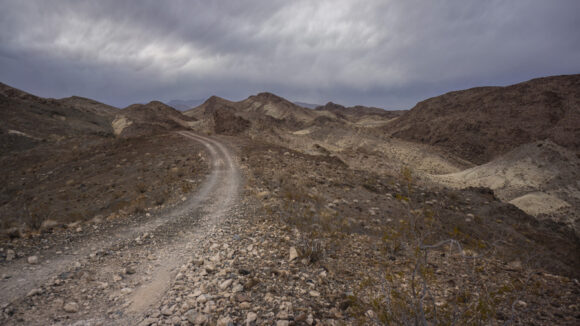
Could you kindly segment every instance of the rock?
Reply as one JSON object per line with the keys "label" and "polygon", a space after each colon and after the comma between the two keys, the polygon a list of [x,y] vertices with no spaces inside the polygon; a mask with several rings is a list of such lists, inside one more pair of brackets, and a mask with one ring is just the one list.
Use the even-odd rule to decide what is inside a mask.
{"label": "rock", "polygon": [[248,302],[242,302],[239,306],[239,308],[243,310],[247,310],[251,308],[251,304]]}
{"label": "rock", "polygon": [[233,294],[234,293],[238,293],[243,291],[243,287],[240,283],[236,284],[232,289]]}
{"label": "rock", "polygon": [[289,261],[292,261],[298,257],[298,253],[295,247],[291,247],[289,251]]}
{"label": "rock", "polygon": [[126,274],[131,275],[136,273],[136,271],[134,267],[132,266],[128,266],[127,268],[126,266],[125,272]]}
{"label": "rock", "polygon": [[161,310],[161,314],[162,314],[166,316],[171,316],[173,313],[173,309],[172,309],[168,307],[165,308]]}
{"label": "rock", "polygon": [[257,320],[257,314],[253,312],[249,312],[247,315],[246,319],[245,321],[247,326],[251,325],[253,323]]}
{"label": "rock", "polygon": [[194,324],[198,313],[196,310],[192,309],[189,309],[184,315],[187,321],[188,321],[192,324]]}
{"label": "rock", "polygon": [[233,280],[231,279],[227,279],[229,280],[226,280],[220,284],[219,283],[219,288],[222,290],[224,290],[229,287],[232,284]]}
{"label": "rock", "polygon": [[263,200],[268,199],[268,198],[270,194],[271,193],[267,191],[263,191],[261,192],[256,195],[259,200]]}
{"label": "rock", "polygon": [[260,281],[255,278],[251,278],[251,279],[247,281],[244,285],[244,289],[247,291],[250,290],[260,282]]}
{"label": "rock", "polygon": [[124,287],[126,288],[122,288],[120,292],[122,293],[120,294],[126,295],[132,293],[132,289],[130,288]]}
{"label": "rock", "polygon": [[238,273],[241,275],[249,275],[251,272],[249,270],[243,269],[239,269]]}
{"label": "rock", "polygon": [[319,297],[320,295],[321,294],[317,291],[313,291],[315,290],[309,292],[309,294],[310,296],[315,297]]}
{"label": "rock", "polygon": [[192,296],[197,298],[198,297],[203,293],[198,289],[199,290],[195,290],[193,294],[192,295]]}
{"label": "rock", "polygon": [[41,294],[42,293],[42,289],[38,288],[35,288],[28,292],[27,296],[29,297]]}
{"label": "rock", "polygon": [[300,313],[299,315],[294,318],[294,319],[297,323],[304,322],[306,321],[307,317],[306,313]]}
{"label": "rock", "polygon": [[314,323],[314,319],[312,314],[309,314],[306,320],[306,322],[308,325],[312,325]]}
{"label": "rock", "polygon": [[189,310],[185,315],[186,319],[192,324],[195,325],[205,325],[207,324],[209,320],[207,316],[205,314],[196,312],[195,310]]}
{"label": "rock", "polygon": [[217,322],[217,326],[233,326],[233,323],[232,319],[228,316],[226,317],[220,318]]}
{"label": "rock", "polygon": [[31,256],[27,258],[27,262],[30,264],[37,264],[38,262],[38,257],[36,256]]}
{"label": "rock", "polygon": [[289,326],[289,321],[287,320],[278,320],[276,324],[276,326]]}
{"label": "rock", "polygon": [[12,261],[15,257],[15,252],[13,250],[9,249],[6,252],[6,261]]}
{"label": "rock", "polygon": [[334,308],[332,308],[329,312],[330,315],[334,318],[338,319],[342,319],[343,317],[341,313],[338,309]]}
{"label": "rock", "polygon": [[210,257],[210,261],[213,262],[217,263],[221,261],[221,256],[219,252],[214,255],[215,256]]}
{"label": "rock", "polygon": [[201,295],[197,298],[197,302],[202,304],[207,302],[209,298],[208,297],[207,295],[203,294]]}
{"label": "rock", "polygon": [[204,264],[205,270],[207,273],[211,273],[215,271],[216,269],[215,264],[209,262],[205,262]]}
{"label": "rock", "polygon": [[75,302],[69,302],[65,304],[63,308],[65,312],[70,313],[74,313],[78,312],[79,308],[78,304]]}
{"label": "rock", "polygon": [[517,271],[521,270],[522,268],[522,264],[521,262],[516,260],[517,261],[513,261],[509,263],[508,262],[507,268],[508,270]]}
{"label": "rock", "polygon": [[279,319],[283,320],[287,320],[289,317],[289,315],[287,311],[283,310],[282,311],[278,311],[280,312],[275,316]]}
{"label": "rock", "polygon": [[235,295],[235,299],[239,302],[250,302],[251,300],[251,299],[248,295],[240,293]]}
{"label": "rock", "polygon": [[523,308],[526,308],[527,307],[527,303],[521,300],[518,300],[517,303],[517,305]]}

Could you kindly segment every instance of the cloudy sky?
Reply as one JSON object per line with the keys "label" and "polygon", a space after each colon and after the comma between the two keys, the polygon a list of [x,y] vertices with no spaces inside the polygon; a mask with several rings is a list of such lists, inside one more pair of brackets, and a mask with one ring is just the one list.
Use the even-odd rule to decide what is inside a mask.
{"label": "cloudy sky", "polygon": [[580,73],[580,0],[437,0],[376,0],[358,1],[334,0],[290,1],[286,0],[146,1],[101,0],[97,1],[0,0],[0,82],[46,97],[84,96],[122,107],[132,103],[154,100],[199,99],[215,94],[235,101],[262,91],[269,91],[294,101],[321,103],[332,101],[349,105],[359,104],[393,108],[411,108],[417,101],[449,91],[483,85],[505,85],[547,75]]}

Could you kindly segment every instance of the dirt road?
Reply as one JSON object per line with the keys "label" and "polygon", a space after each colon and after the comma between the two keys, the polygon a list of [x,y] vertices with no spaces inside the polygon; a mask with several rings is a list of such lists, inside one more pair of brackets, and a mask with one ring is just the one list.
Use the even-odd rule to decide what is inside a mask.
{"label": "dirt road", "polygon": [[199,190],[179,206],[148,218],[145,223],[133,224],[96,233],[87,238],[71,243],[63,243],[57,247],[69,249],[40,251],[38,264],[30,265],[25,258],[0,266],[0,274],[5,276],[0,282],[0,307],[10,313],[0,317],[0,324],[26,324],[30,325],[67,324],[87,325],[110,324],[129,325],[139,323],[145,312],[165,294],[173,277],[177,274],[176,269],[195,255],[196,245],[220,225],[221,221],[229,217],[237,202],[241,180],[237,164],[228,149],[217,140],[184,131],[180,133],[184,138],[204,144],[211,158],[212,170]]}

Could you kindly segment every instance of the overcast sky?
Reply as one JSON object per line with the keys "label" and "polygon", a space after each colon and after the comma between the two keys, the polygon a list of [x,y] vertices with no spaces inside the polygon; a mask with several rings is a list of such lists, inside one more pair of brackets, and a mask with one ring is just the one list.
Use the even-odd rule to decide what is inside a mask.
{"label": "overcast sky", "polygon": [[122,107],[132,103],[154,100],[199,99],[216,95],[236,101],[261,91],[269,91],[294,101],[321,103],[332,101],[348,105],[360,104],[391,108],[409,108],[419,101],[448,91],[484,85],[506,85],[541,76],[580,73],[580,0],[439,0],[353,1],[333,0],[291,1],[287,0],[145,1],[100,0],[96,1],[0,0],[0,81],[35,94],[48,97],[84,96]]}

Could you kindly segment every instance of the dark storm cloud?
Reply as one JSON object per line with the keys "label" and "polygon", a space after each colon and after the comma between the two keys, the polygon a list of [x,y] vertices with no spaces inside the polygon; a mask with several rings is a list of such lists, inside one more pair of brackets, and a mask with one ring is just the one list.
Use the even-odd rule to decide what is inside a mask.
{"label": "dark storm cloud", "polygon": [[45,96],[59,97],[75,94],[94,98],[120,106],[153,99],[202,98],[214,94],[237,100],[260,91],[270,91],[291,99],[321,103],[331,100],[348,104],[363,104],[394,108],[409,107],[419,100],[450,90],[486,84],[507,84],[540,76],[580,72],[579,1],[514,0],[510,1],[254,1],[16,1],[0,0],[0,81]]}

